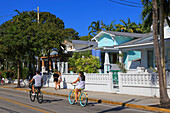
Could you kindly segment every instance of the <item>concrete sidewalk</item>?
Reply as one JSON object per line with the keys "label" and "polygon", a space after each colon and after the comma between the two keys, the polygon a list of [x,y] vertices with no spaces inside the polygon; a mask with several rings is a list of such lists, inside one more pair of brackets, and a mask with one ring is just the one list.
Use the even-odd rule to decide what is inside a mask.
{"label": "concrete sidewalk", "polygon": [[[159,103],[159,98],[150,97],[140,96],[130,95],[118,94],[102,92],[84,91],[88,94],[89,101],[94,101],[104,103],[119,105],[126,107],[129,107],[134,108],[147,110],[151,111],[160,112],[168,112],[170,113],[170,109],[154,107],[151,106],[155,106],[161,103]],[[55,90],[54,88],[44,87],[43,86],[42,90],[44,94],[47,94],[59,96],[63,96],[67,97],[69,93],[72,90],[68,89],[61,89]],[[3,85],[5,86],[0,86],[4,88],[9,88],[19,90],[23,90],[28,91],[31,89],[27,88],[16,88],[16,85]]]}

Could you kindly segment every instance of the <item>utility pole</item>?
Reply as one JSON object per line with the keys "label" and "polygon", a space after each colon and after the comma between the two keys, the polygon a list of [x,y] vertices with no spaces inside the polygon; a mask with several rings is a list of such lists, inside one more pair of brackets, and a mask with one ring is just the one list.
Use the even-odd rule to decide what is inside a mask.
{"label": "utility pole", "polygon": [[[38,66],[37,70],[40,71],[41,70],[40,65],[40,56],[38,56],[38,60],[37,64],[38,62]],[[39,25],[39,7],[37,7],[37,21]]]}
{"label": "utility pole", "polygon": [[37,21],[39,25],[39,7],[37,7]]}

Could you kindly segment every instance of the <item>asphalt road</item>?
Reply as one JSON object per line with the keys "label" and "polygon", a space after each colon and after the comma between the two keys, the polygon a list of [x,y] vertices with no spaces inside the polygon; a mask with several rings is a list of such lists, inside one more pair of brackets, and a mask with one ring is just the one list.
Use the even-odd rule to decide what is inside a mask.
{"label": "asphalt road", "polygon": [[89,103],[86,107],[82,107],[78,104],[79,105],[70,105],[66,97],[58,97],[50,95],[44,95],[44,100],[42,104],[39,104],[36,99],[35,102],[31,102],[29,98],[29,93],[27,92],[10,89],[0,88],[0,113],[38,113],[42,112],[47,113],[86,113],[152,113],[154,112],[140,110],[123,107],[119,106],[115,106],[107,104],[102,104],[93,102],[89,102]]}

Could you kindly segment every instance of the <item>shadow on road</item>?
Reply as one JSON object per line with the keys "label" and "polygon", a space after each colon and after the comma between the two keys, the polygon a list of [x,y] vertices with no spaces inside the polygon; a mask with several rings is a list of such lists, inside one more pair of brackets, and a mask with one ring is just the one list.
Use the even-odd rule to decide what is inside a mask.
{"label": "shadow on road", "polygon": [[54,100],[43,100],[43,103],[50,103],[58,101],[62,101],[64,99],[56,99]]}
{"label": "shadow on road", "polygon": [[1,109],[10,113],[21,113],[19,112],[5,108],[1,107],[0,108]]}
{"label": "shadow on road", "polygon": [[118,107],[106,110],[105,110],[97,113],[104,113],[112,111],[120,111],[124,109],[126,109],[126,107],[125,107],[119,106],[121,107]]}
{"label": "shadow on road", "polygon": [[128,107],[125,107],[127,103],[134,102],[132,101],[137,101],[139,100],[132,99],[128,101],[123,103],[122,106],[119,106],[111,109],[100,111],[102,112],[97,112],[100,113],[106,113],[112,111],[120,111],[127,108]]}
{"label": "shadow on road", "polygon": [[93,102],[95,103],[90,102],[92,103],[88,103],[87,106],[95,106],[95,105],[100,103],[96,102]]}

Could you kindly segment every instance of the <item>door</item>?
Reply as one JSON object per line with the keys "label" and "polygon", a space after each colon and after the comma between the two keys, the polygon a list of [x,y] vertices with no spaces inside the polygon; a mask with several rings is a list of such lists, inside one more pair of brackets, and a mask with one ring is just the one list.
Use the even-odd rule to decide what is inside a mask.
{"label": "door", "polygon": [[170,69],[170,50],[168,50],[168,54],[167,63],[167,68]]}

